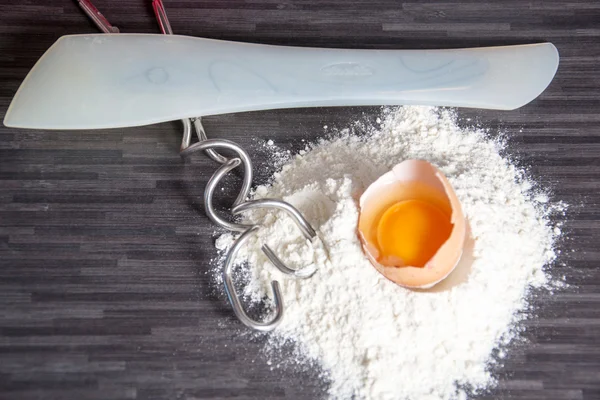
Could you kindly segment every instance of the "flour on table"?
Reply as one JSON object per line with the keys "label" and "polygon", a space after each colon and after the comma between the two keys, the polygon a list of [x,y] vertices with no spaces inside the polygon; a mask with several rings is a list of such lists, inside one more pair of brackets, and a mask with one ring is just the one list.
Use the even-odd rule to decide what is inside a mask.
{"label": "flour on table", "polygon": [[[244,214],[244,222],[260,222],[264,226],[240,253],[240,258],[249,261],[242,266],[249,281],[243,293],[249,302],[259,303],[270,297],[270,282],[277,279],[281,284],[286,309],[282,325],[271,334],[268,345],[275,348],[291,341],[296,345],[300,363],[306,360],[319,363],[329,384],[328,397],[332,399],[443,399],[466,398],[463,388],[482,389],[494,384],[489,369],[493,349],[510,339],[518,313],[526,304],[525,297],[529,288],[544,286],[549,282],[543,268],[555,258],[553,244],[558,233],[548,222],[548,211],[553,206],[544,195],[532,193],[532,186],[517,168],[500,155],[501,146],[476,128],[460,128],[452,111],[428,107],[404,107],[385,111],[376,126],[358,133],[348,130],[333,138],[316,142],[286,162],[267,185],[256,187],[252,198],[281,198],[297,207],[316,229],[324,245],[308,243],[294,224],[284,215],[258,210]],[[387,280],[374,269],[364,255],[356,235],[358,215],[357,199],[367,186],[395,165],[406,159],[424,159],[434,164],[447,176],[463,206],[471,231],[463,262],[467,272],[462,280],[425,292],[407,290]],[[267,242],[292,269],[314,264],[319,270],[311,279],[291,279],[275,269],[259,249]],[[227,233],[217,240],[216,246],[224,251],[235,237]]]}

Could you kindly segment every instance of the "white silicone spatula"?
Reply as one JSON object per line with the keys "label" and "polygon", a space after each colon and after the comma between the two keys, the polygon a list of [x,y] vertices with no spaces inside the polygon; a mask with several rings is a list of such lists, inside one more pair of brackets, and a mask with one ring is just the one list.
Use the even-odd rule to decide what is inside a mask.
{"label": "white silicone spatula", "polygon": [[51,129],[86,129],[136,126],[193,117],[244,111],[298,107],[358,105],[393,105],[412,104],[503,109],[515,109],[533,100],[549,85],[557,69],[559,57],[556,48],[550,43],[527,45],[453,50],[354,50],[288,47],[241,43],[180,36],[136,34],[67,35],[59,39],[35,65],[15,95],[4,120],[5,125],[13,127]]}

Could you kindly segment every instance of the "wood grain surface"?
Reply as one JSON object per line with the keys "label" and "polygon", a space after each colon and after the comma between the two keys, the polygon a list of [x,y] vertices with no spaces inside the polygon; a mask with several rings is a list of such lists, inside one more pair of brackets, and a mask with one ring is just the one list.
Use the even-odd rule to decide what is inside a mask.
{"label": "wood grain surface", "polygon": [[[301,370],[278,367],[278,357],[269,366],[260,351],[264,338],[249,337],[239,326],[222,294],[212,285],[207,274],[210,259],[214,257],[214,228],[202,212],[201,193],[216,165],[201,156],[185,164],[178,155],[181,128],[178,121],[140,128],[73,132],[0,129],[0,399],[8,399],[266,399],[311,399],[323,397],[325,387],[312,367]],[[558,47],[562,62],[554,82],[536,101],[514,112],[460,110],[460,115],[490,127],[490,133],[505,132],[509,141],[508,154],[543,186],[552,188],[554,199],[568,202],[562,253],[552,272],[572,285],[562,293],[540,294],[520,340],[509,347],[507,357],[494,371],[500,382],[495,389],[473,397],[481,399],[600,399],[600,254],[597,238],[600,234],[600,2],[596,0],[401,1],[383,0],[227,0],[218,1],[164,0],[175,33],[258,43],[352,48],[449,48],[551,41]],[[29,69],[55,40],[65,34],[98,32],[73,1],[0,0],[0,118]],[[256,141],[271,139],[284,148],[299,149],[302,139],[314,139],[323,134],[323,125],[340,128],[359,118],[377,118],[378,108],[322,108],[257,112],[205,118],[208,135],[232,139],[248,147],[263,180],[272,166]],[[122,32],[158,32],[149,1],[95,0],[96,5]]]}

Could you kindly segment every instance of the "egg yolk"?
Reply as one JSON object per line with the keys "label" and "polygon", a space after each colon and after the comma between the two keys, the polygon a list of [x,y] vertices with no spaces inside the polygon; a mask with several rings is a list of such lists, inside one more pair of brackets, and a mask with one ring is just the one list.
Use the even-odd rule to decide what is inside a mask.
{"label": "egg yolk", "polygon": [[394,204],[386,210],[379,221],[377,228],[377,238],[381,262],[385,263],[385,260],[396,260],[400,259],[403,264],[418,267],[424,267],[450,235],[453,227],[449,216],[437,207],[427,202],[420,200],[405,200]]}

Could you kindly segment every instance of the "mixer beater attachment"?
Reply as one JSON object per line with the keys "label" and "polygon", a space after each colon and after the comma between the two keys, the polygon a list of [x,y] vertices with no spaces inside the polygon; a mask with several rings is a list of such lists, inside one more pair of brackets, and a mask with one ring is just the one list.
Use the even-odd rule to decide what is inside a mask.
{"label": "mixer beater attachment", "polygon": [[[270,321],[256,321],[247,315],[235,290],[232,277],[232,272],[238,252],[248,239],[259,230],[261,225],[232,222],[221,217],[214,209],[213,197],[216,189],[223,178],[238,167],[243,166],[243,179],[241,188],[231,210],[232,217],[256,208],[274,209],[285,212],[299,228],[304,237],[311,242],[319,238],[314,229],[299,211],[289,203],[276,199],[247,200],[252,184],[253,172],[251,160],[246,151],[234,142],[222,139],[208,139],[199,117],[188,119],[182,119],[183,134],[180,154],[185,157],[202,150],[212,160],[221,164],[209,180],[204,193],[204,205],[206,214],[214,224],[231,231],[241,233],[228,251],[222,275],[226,294],[235,314],[244,325],[260,331],[271,331],[281,322],[284,314],[284,305],[278,280],[271,281],[275,314]],[[267,244],[263,244],[261,250],[274,266],[283,273],[292,277],[304,279],[309,278],[317,271],[313,265],[297,269],[289,268]],[[78,0],[80,6],[103,33],[119,33],[118,28],[114,27],[93,5],[90,0]],[[162,0],[153,0],[152,5],[161,30],[163,34],[173,34]],[[215,149],[224,149],[234,152],[236,156],[228,159]],[[199,141],[191,145],[193,129]]]}

